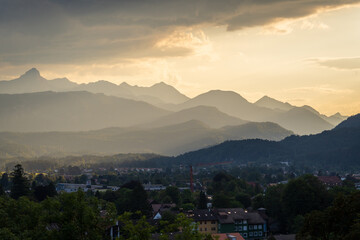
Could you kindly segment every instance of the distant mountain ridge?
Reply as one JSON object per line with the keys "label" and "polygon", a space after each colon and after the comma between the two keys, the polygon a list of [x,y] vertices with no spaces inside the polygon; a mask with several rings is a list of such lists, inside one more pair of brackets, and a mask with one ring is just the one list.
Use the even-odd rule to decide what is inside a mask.
{"label": "distant mountain ridge", "polygon": [[257,139],[252,139],[233,141],[227,141],[217,145],[182,154],[174,158],[157,160],[151,160],[141,163],[128,163],[129,166],[133,165],[140,166],[161,166],[180,165],[195,165],[199,163],[209,163],[227,161],[232,161],[235,165],[244,164],[270,164],[272,163],[279,164],[286,161],[297,168],[310,169],[326,169],[330,171],[360,171],[360,113],[342,122],[339,126],[332,130],[323,132],[319,134],[307,136],[290,136],[279,142]]}
{"label": "distant mountain ridge", "polygon": [[169,112],[144,102],[136,101],[128,99],[108,96],[101,94],[96,94],[84,92],[44,92],[20,94],[0,94],[0,131],[30,132],[39,131],[83,131],[117,126],[124,127],[148,122],[169,114]]}
{"label": "distant mountain ridge", "polygon": [[143,124],[142,126],[148,128],[158,127],[176,124],[192,120],[196,120],[200,121],[213,128],[219,128],[223,127],[228,126],[240,125],[248,122],[235,117],[230,116],[218,110],[217,108],[208,106],[196,106],[196,107],[184,109],[177,112],[172,113],[156,120],[150,123]]}
{"label": "distant mountain ridge", "polygon": [[14,94],[21,93],[41,92],[46,91],[68,91],[76,87],[78,84],[74,83],[70,81],[66,78],[61,78],[50,80],[48,80],[42,77],[37,69],[32,68],[18,78],[16,79],[5,81],[0,81],[0,93]]}
{"label": "distant mountain ridge", "polygon": [[[118,85],[104,80],[85,84],[79,84],[72,82],[65,78],[51,80],[47,80],[41,76],[38,70],[33,68],[18,78],[10,81],[0,81],[0,93],[14,94],[27,93],[31,93],[44,91],[67,92],[77,92],[86,91],[92,93],[100,93],[110,96],[114,96],[127,99],[145,102],[162,109],[166,114],[151,121],[145,117],[143,122],[136,118],[133,125],[145,123],[149,126],[158,127],[193,120],[199,120],[206,123],[211,127],[222,127],[228,125],[236,125],[247,122],[273,122],[279,124],[283,127],[301,135],[314,134],[331,129],[347,117],[338,114],[328,117],[320,113],[309,106],[296,107],[288,103],[284,103],[275,99],[265,96],[260,99],[255,103],[251,103],[236,92],[229,91],[213,90],[199,95],[191,99],[181,93],[173,87],[162,82],[149,87],[131,86],[124,82]],[[16,106],[17,101],[12,98],[13,114],[14,118],[16,109],[23,109],[22,106]],[[24,131],[40,131],[42,128],[27,129],[20,125],[18,129],[24,129]],[[20,119],[14,119],[13,127],[7,130],[16,129],[15,123],[21,123]],[[50,108],[49,104],[54,102],[50,100],[42,103]],[[51,119],[51,114],[47,114],[39,112],[41,116],[45,116]],[[121,122],[117,123],[114,120],[113,126],[123,126]],[[72,118],[76,118],[81,111],[73,114]],[[19,112],[18,118],[22,117],[26,118],[23,113]],[[0,127],[0,130],[5,129],[8,124]],[[109,118],[112,113],[109,111],[106,117]],[[75,130],[77,129],[68,127],[63,129]],[[56,128],[49,129],[46,130],[60,130]],[[55,116],[55,111],[50,111]],[[77,101],[83,101],[79,97]],[[54,104],[52,108],[57,108]],[[38,108],[40,103],[37,103]]]}
{"label": "distant mountain ridge", "polygon": [[267,96],[265,96],[260,99],[254,103],[255,105],[263,107],[266,107],[271,109],[285,111],[289,111],[294,108],[303,108],[311,112],[319,117],[323,119],[332,125],[335,126],[346,119],[348,117],[344,116],[343,116],[339,113],[337,113],[333,115],[328,117],[328,116],[321,114],[316,110],[310,106],[306,105],[299,107],[294,106],[286,102],[285,103],[272,98]]}
{"label": "distant mountain ridge", "polygon": [[181,93],[173,87],[162,82],[155,84],[150,87],[144,87],[132,86],[126,83],[119,84],[119,85],[103,80],[98,81],[85,84],[79,84],[72,82],[66,78],[61,78],[50,80],[48,80],[42,77],[36,68],[32,68],[20,77],[16,79],[4,81],[0,81],[0,93],[16,94],[21,93],[27,93],[49,91],[63,92],[66,91],[86,91],[94,93],[103,93],[107,95],[133,99],[136,100],[148,99],[153,99],[153,104],[166,103],[171,103],[176,104],[181,103],[189,99],[188,97]]}
{"label": "distant mountain ridge", "polygon": [[147,129],[136,128],[132,127],[128,128],[110,128],[93,131],[73,132],[53,132],[31,133],[18,133],[4,132],[0,133],[0,157],[36,157],[44,155],[51,155],[96,154],[103,154],[108,155],[120,153],[155,153],[169,155],[176,155],[185,152],[217,144],[230,139],[241,139],[256,138],[276,140],[280,140],[292,134],[292,132],[284,129],[278,125],[273,123],[248,123],[237,126],[230,126],[218,129],[211,128],[202,122],[195,120],[191,120],[186,122],[157,128]]}
{"label": "distant mountain ridge", "polygon": [[[202,105],[212,106],[229,115],[248,121],[262,122],[267,121],[273,122],[279,124],[285,128],[295,132],[297,134],[303,135],[306,134],[313,134],[332,129],[334,126],[317,114],[307,108],[299,107],[293,107],[288,110],[272,109],[248,102],[247,100],[237,93],[230,91],[213,90],[202,94],[181,104],[177,105],[177,109],[185,109]],[[282,105],[281,101],[273,100],[266,96],[265,100],[277,104],[277,106]]]}
{"label": "distant mountain ridge", "polygon": [[263,97],[256,101],[254,104],[261,107],[264,107],[272,109],[278,109],[283,111],[287,111],[293,108],[294,106],[286,102],[285,103],[269,97],[267,96],[263,96]]}

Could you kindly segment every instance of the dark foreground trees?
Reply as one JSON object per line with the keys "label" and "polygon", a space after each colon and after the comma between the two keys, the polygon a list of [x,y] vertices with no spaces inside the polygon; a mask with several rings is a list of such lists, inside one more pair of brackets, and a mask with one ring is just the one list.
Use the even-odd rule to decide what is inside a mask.
{"label": "dark foreground trees", "polygon": [[14,168],[13,172],[11,174],[12,179],[11,196],[12,198],[17,199],[22,196],[25,196],[29,194],[29,183],[27,179],[24,174],[24,171],[21,165],[19,164],[17,164]]}
{"label": "dark foreground trees", "polygon": [[58,197],[48,198],[40,203],[29,200],[27,197],[21,197],[17,200],[7,197],[0,197],[0,239],[22,240],[23,239],[51,239],[58,240],[74,239],[91,240],[104,239],[105,229],[114,223],[116,216],[115,206],[111,203],[102,202],[94,197],[87,197],[84,192],[80,191],[76,193],[66,194],[60,194]]}
{"label": "dark foreground trees", "polygon": [[302,229],[297,235],[298,240],[306,239],[313,240],[334,240],[332,239],[357,240],[360,238],[360,192],[358,191],[346,196],[341,195],[337,198],[332,205],[323,211],[314,211],[306,215]]}

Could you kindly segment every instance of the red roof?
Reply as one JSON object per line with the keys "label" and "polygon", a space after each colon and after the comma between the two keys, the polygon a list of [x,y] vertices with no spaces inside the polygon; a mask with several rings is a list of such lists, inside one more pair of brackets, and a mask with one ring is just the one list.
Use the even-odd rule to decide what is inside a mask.
{"label": "red roof", "polygon": [[218,240],[229,240],[227,239],[236,240],[246,240],[238,233],[219,233],[215,234],[212,234],[212,237],[219,237]]}
{"label": "red roof", "polygon": [[342,183],[341,179],[337,176],[318,176],[318,179],[323,183],[327,185],[341,185]]}

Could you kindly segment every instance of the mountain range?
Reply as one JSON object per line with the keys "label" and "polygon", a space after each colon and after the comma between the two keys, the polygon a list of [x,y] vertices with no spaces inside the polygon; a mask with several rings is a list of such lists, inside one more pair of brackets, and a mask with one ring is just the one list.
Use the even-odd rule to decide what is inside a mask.
{"label": "mountain range", "polygon": [[66,78],[59,78],[51,80],[48,80],[42,77],[37,69],[32,68],[18,78],[8,81],[0,81],[0,93],[16,94],[21,93],[28,93],[48,91],[60,92],[69,91],[87,91],[93,93],[102,93],[110,96],[114,96],[136,100],[142,100],[157,105],[168,103],[174,104],[181,103],[189,99],[189,98],[182,94],[173,87],[162,82],[155,84],[150,87],[146,87],[132,86],[124,82],[118,85],[104,80],[102,80],[85,84],[79,84],[72,82]]}
{"label": "mountain range", "polygon": [[192,165],[230,161],[235,165],[268,164],[280,164],[284,162],[288,163],[298,169],[309,171],[322,169],[330,171],[344,171],[351,172],[360,168],[360,113],[344,121],[335,128],[315,135],[301,136],[292,135],[281,141],[272,141],[257,139],[250,139],[234,141],[226,141],[221,144],[182,154],[176,157],[162,158],[154,159],[143,162],[127,162],[124,166],[158,167],[156,166]]}
{"label": "mountain range", "polygon": [[[219,126],[220,127],[227,125],[230,117],[238,118],[230,120],[230,126],[234,123],[247,122],[264,122],[268,121],[276,123],[289,130],[299,135],[320,133],[320,132],[331,129],[342,121],[347,118],[338,113],[332,116],[327,117],[309,106],[296,107],[288,103],[284,103],[275,99],[265,96],[260,99],[255,103],[251,103],[237,93],[230,91],[213,90],[199,95],[191,99],[186,96],[173,87],[162,82],[149,87],[132,86],[124,82],[118,85],[104,80],[85,84],[79,84],[72,82],[66,78],[61,78],[50,80],[43,78],[37,69],[33,68],[22,75],[19,78],[7,81],[0,81],[0,93],[13,94],[31,93],[47,91],[60,92],[65,92],[74,91],[78,92],[85,91],[92,93],[101,93],[107,96],[112,96],[145,102],[168,112],[177,112],[191,108],[203,106],[214,107],[219,111],[229,116],[226,121],[212,125],[209,121],[205,123],[213,127]],[[207,118],[205,111],[201,119],[203,120]],[[146,121],[134,121],[134,125]],[[47,130],[57,130],[66,128],[62,127]],[[113,126],[124,126],[121,122]],[[171,125],[171,120],[162,119],[158,121],[169,121]],[[153,123],[154,126],[161,126],[160,123]],[[28,129],[28,131],[36,131],[40,129]],[[188,117],[179,117],[188,120],[192,120]],[[190,114],[190,110],[183,114]],[[103,128],[110,126],[104,124]],[[1,130],[8,126],[0,127]],[[172,123],[180,123],[178,120]],[[15,105],[13,110],[17,108]]]}
{"label": "mountain range", "polygon": [[[56,154],[63,151],[70,154],[91,153],[111,154],[121,152],[150,152],[173,155],[230,140],[258,138],[272,140],[280,140],[292,134],[314,134],[331,129],[347,118],[338,113],[332,116],[325,116],[309,106],[299,107],[265,96],[253,104],[234,91],[212,90],[190,99],[173,87],[162,82],[149,87],[132,86],[126,83],[116,84],[104,81],[82,84],[72,82],[66,78],[48,80],[42,77],[37,69],[33,68],[18,78],[7,81],[0,81],[0,130],[1,134],[0,153],[4,156],[15,156]],[[46,140],[39,140],[40,136]],[[38,139],[32,143],[31,139]]]}
{"label": "mountain range", "polygon": [[292,133],[273,123],[247,123],[236,126],[229,126],[221,128],[211,128],[198,120],[191,120],[186,122],[157,128],[143,129],[145,128],[108,128],[94,131],[78,132],[50,132],[24,133],[4,132],[0,134],[0,158],[23,157],[36,157],[44,155],[56,156],[89,154],[106,155],[121,153],[156,153],[166,155],[176,155],[185,152],[217,144],[230,139],[252,139],[257,138],[275,140],[280,140],[294,133]]}
{"label": "mountain range", "polygon": [[0,94],[0,131],[13,131],[17,132],[42,131],[83,131],[115,126],[124,127],[151,121],[168,114],[169,112],[144,102],[92,93],[86,92],[39,92],[35,93],[15,94]]}

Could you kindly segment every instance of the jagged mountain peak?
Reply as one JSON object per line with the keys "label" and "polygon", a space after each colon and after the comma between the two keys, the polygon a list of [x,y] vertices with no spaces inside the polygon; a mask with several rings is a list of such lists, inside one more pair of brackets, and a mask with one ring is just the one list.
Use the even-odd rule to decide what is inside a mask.
{"label": "jagged mountain peak", "polygon": [[34,78],[41,78],[40,73],[36,68],[32,68],[26,72],[22,75],[21,76],[20,78],[27,78],[25,79]]}
{"label": "jagged mountain peak", "polygon": [[119,84],[119,86],[124,87],[131,87],[131,85],[126,82],[121,82],[123,83]]}
{"label": "jagged mountain peak", "polygon": [[254,103],[255,105],[272,109],[278,109],[282,110],[287,111],[293,108],[293,106],[286,102],[282,102],[276,99],[270,97],[266,95],[264,96]]}
{"label": "jagged mountain peak", "polygon": [[166,82],[161,81],[161,82],[156,83],[150,87],[153,87],[166,86],[171,86],[171,85],[164,83]]}

